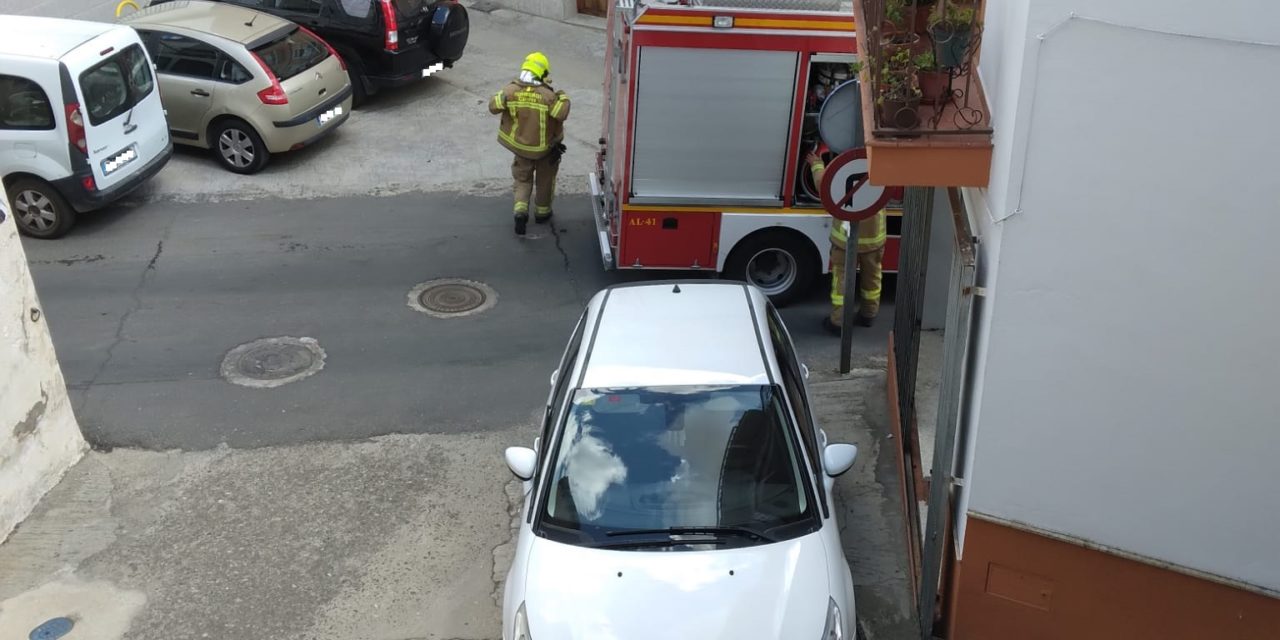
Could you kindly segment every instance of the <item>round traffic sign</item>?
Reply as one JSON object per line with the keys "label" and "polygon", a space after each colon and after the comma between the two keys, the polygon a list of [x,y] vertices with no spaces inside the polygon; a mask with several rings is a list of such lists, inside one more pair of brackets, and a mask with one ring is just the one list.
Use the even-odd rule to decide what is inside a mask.
{"label": "round traffic sign", "polygon": [[823,175],[820,191],[825,210],[834,217],[844,221],[855,222],[871,217],[885,206],[890,199],[891,194],[888,187],[873,185],[869,182],[869,165],[865,148],[859,147],[841,153],[828,165]]}

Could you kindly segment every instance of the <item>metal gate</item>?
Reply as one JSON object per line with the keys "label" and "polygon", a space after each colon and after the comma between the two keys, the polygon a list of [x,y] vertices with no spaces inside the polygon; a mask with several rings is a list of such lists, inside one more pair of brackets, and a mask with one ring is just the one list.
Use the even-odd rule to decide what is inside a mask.
{"label": "metal gate", "polygon": [[958,189],[948,189],[951,214],[949,222],[954,228],[941,377],[934,452],[928,479],[928,514],[921,539],[919,497],[926,488],[918,485],[911,461],[918,456],[916,386],[925,282],[928,271],[929,241],[933,221],[933,188],[908,188],[904,204],[901,263],[896,298],[894,341],[895,379],[902,436],[896,445],[902,448],[900,459],[906,461],[903,475],[909,550],[913,566],[911,577],[915,588],[921,639],[933,638],[933,626],[939,603],[939,588],[944,570],[954,557],[946,552],[955,515],[952,510],[957,445],[963,440],[963,401],[966,391],[977,268],[976,242]]}

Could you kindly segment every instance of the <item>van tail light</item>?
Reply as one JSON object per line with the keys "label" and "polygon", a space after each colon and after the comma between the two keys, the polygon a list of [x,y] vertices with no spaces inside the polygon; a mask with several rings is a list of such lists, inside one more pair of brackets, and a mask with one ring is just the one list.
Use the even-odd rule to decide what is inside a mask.
{"label": "van tail light", "polygon": [[380,5],[385,27],[384,38],[384,48],[388,51],[398,51],[398,26],[394,7],[391,0],[380,0]]}
{"label": "van tail light", "polygon": [[325,40],[310,30],[305,27],[299,26],[301,30],[325,45],[331,56],[333,56],[339,63],[342,70],[347,70],[347,66],[344,60],[334,48]]}
{"label": "van tail light", "polygon": [[97,189],[95,181],[93,176],[90,175],[82,178],[82,186],[85,191],[91,192]]}
{"label": "van tail light", "polygon": [[262,103],[268,105],[283,105],[288,104],[288,97],[275,74],[255,51],[250,53],[271,82],[271,86],[257,92],[257,96]]}
{"label": "van tail light", "polygon": [[84,121],[78,103],[65,104],[65,111],[67,127],[67,133],[69,142],[83,153],[87,155],[88,151],[87,149],[86,132],[84,126]]}

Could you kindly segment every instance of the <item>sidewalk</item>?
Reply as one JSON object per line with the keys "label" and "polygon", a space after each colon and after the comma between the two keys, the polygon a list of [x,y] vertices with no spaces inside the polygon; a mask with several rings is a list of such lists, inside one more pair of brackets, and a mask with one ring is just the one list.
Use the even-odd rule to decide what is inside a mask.
{"label": "sidewalk", "polygon": [[[500,639],[500,595],[509,560],[512,512],[521,496],[500,456],[504,446],[532,441],[536,429],[530,423],[476,435],[395,435],[357,442],[192,453],[121,450],[87,455],[0,548],[0,638],[25,638],[38,624],[61,615],[73,618],[82,637],[148,640],[181,638],[315,640]],[[892,464],[885,445],[884,371],[875,361],[845,377],[816,369],[811,380],[817,416],[833,439],[859,445],[859,463],[837,483],[846,549],[854,574],[859,612],[873,640],[908,638],[910,610]]]}

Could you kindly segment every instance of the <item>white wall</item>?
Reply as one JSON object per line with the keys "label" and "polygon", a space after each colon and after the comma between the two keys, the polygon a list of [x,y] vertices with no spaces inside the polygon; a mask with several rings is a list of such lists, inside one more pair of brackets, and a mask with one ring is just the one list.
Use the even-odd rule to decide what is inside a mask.
{"label": "white wall", "polygon": [[13,219],[7,210],[8,199],[0,188],[0,208],[5,219],[0,224],[0,542],[4,539],[86,449],[68,399],[64,382]]}
{"label": "white wall", "polygon": [[984,286],[989,287],[978,324],[977,365],[966,508],[1280,592],[1280,561],[1275,550],[1280,504],[1273,459],[1280,450],[1280,292],[1280,184],[1275,180],[1280,124],[1273,112],[1280,99],[1280,46],[1234,42],[1240,40],[1280,43],[1280,4],[1238,0],[1204,3],[1061,1],[990,0],[981,71],[992,96],[997,146],[990,189],[970,194],[978,233],[983,237]]}

